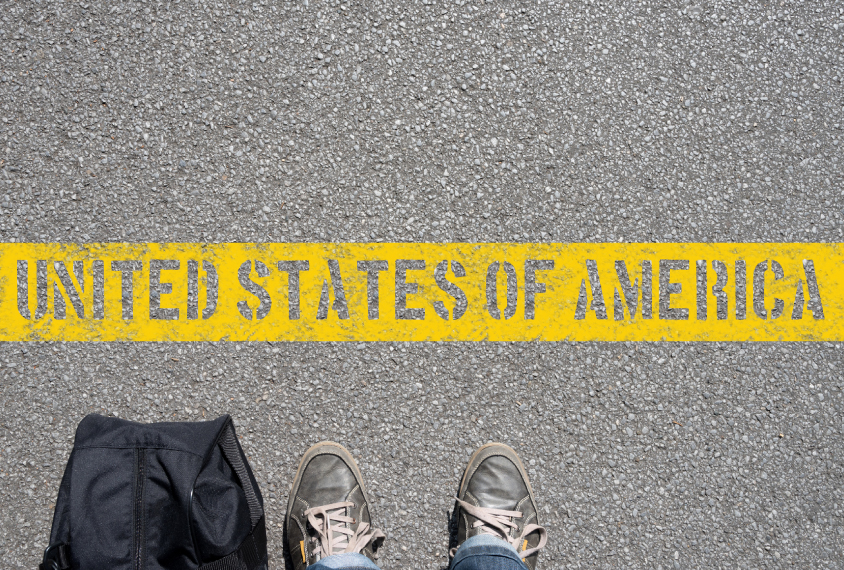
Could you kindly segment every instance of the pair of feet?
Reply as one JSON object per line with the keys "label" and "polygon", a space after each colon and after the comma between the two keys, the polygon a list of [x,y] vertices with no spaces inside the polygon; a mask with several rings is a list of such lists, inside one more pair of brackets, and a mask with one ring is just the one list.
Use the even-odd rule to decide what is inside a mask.
{"label": "pair of feet", "polygon": [[[369,504],[360,471],[350,453],[338,443],[322,442],[310,448],[302,458],[291,490],[285,523],[289,551],[295,570],[301,570],[325,557],[342,553],[360,553],[374,561],[385,538],[385,533],[372,527]],[[525,468],[514,450],[500,443],[492,443],[479,448],[470,459],[463,476],[457,499],[458,530],[456,547],[452,549],[451,556],[468,538],[481,534],[491,534],[504,540],[516,550],[530,570],[535,569],[538,551],[544,547],[547,537],[545,529],[537,524],[538,512]]]}

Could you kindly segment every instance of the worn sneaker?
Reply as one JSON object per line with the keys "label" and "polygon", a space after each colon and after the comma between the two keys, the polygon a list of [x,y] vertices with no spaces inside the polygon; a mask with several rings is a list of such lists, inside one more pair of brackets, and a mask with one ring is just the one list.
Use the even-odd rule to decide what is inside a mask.
{"label": "worn sneaker", "polygon": [[295,570],[301,570],[325,557],[342,553],[360,553],[374,561],[377,557],[377,551],[385,537],[384,533],[371,527],[369,506],[360,471],[350,453],[341,445],[331,442],[321,442],[312,447],[303,455],[290,494],[285,524],[290,557]]}
{"label": "worn sneaker", "polygon": [[538,511],[526,471],[518,455],[512,448],[500,443],[492,443],[479,448],[471,457],[463,477],[457,499],[458,511],[457,546],[450,551],[452,558],[458,549],[468,538],[484,533],[499,537],[514,547],[530,570],[535,569],[539,551],[544,547],[547,541],[546,529],[538,525],[537,515]]}

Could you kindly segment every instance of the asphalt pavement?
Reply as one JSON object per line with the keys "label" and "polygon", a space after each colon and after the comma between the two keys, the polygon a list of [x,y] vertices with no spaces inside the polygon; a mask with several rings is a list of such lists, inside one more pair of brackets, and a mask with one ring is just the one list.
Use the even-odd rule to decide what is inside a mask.
{"label": "asphalt pavement", "polygon": [[[0,241],[5,242],[510,242],[844,242],[841,147],[844,10],[840,2],[430,2],[214,1],[72,2],[9,0],[0,14]],[[841,568],[844,564],[844,378],[841,343],[114,343],[4,343],[0,353],[0,565],[12,569],[34,568],[47,541],[56,493],[78,420],[91,411],[142,421],[195,420],[231,413],[265,495],[273,567],[281,567],[283,509],[299,456],[316,440],[334,439],[354,451],[375,500],[374,522],[387,533],[383,568],[444,568],[448,562],[448,516],[464,465],[474,448],[494,439],[514,446],[529,468],[549,543],[540,556],[540,568]]]}

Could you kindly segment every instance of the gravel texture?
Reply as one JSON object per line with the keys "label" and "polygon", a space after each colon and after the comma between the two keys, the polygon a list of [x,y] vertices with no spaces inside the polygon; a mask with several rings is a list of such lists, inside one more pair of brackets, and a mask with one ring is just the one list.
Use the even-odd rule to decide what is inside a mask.
{"label": "gravel texture", "polygon": [[[6,1],[0,16],[0,241],[842,241],[842,95],[844,8],[840,2],[715,3],[645,2],[244,2],[72,2]],[[465,461],[476,446],[495,439],[514,445],[528,464],[550,540],[539,567],[711,568],[840,568],[844,563],[844,453],[841,344],[602,344],[334,344],[84,344],[6,344],[0,346],[0,562],[6,569],[33,568],[46,544],[55,496],[77,421],[93,411],[150,422],[233,415],[267,499],[273,565],[280,568],[286,492],[301,452],[321,438],[335,439],[353,449],[376,500],[375,522],[387,531],[384,568],[441,568],[447,565],[448,515]]]}

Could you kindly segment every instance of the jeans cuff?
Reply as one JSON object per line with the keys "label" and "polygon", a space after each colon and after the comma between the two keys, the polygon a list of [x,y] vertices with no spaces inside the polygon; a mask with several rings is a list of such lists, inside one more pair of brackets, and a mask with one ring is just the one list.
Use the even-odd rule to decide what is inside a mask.
{"label": "jeans cuff", "polygon": [[309,566],[307,570],[379,570],[379,567],[367,557],[358,553],[341,553],[326,557],[314,564]]}
{"label": "jeans cuff", "polygon": [[484,533],[469,538],[459,547],[451,564],[450,568],[455,569],[464,559],[476,556],[498,556],[511,559],[518,562],[521,567],[525,567],[516,549],[506,541],[493,535]]}

